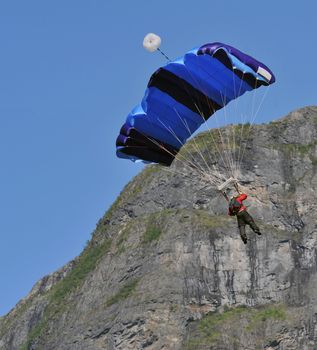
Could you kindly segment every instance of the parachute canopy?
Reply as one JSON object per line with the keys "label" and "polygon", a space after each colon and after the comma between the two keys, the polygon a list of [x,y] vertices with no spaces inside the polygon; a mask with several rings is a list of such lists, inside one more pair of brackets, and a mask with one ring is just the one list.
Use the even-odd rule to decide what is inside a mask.
{"label": "parachute canopy", "polygon": [[116,152],[118,157],[129,159],[133,161],[141,160],[145,162],[158,163],[169,166],[188,138],[212,115],[231,101],[245,93],[263,85],[267,86],[275,82],[274,74],[267,66],[248,55],[231,46],[218,42],[207,44],[188,52],[183,56],[159,68],[151,77],[141,103],[134,108],[128,115],[125,123],[122,127],[116,142]]}

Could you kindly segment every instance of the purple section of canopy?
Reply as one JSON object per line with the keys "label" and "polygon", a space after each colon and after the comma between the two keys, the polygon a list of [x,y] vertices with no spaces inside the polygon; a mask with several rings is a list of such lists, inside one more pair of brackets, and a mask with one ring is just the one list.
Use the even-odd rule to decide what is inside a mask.
{"label": "purple section of canopy", "polygon": [[124,146],[126,144],[128,137],[124,135],[120,134],[119,135],[116,140],[116,146]]}
{"label": "purple section of canopy", "polygon": [[256,72],[257,72],[258,68],[261,67],[268,71],[272,76],[269,82],[271,84],[275,82],[275,77],[273,73],[266,65],[250,56],[229,45],[224,44],[219,42],[214,42],[216,43],[209,43],[202,46],[198,49],[197,53],[198,55],[203,54],[207,54],[212,55],[220,48],[225,48],[229,53],[233,55],[237,58],[242,62],[247,65],[251,68]]}
{"label": "purple section of canopy", "polygon": [[130,132],[133,128],[132,126],[127,123],[126,123],[121,127],[120,134],[122,134],[128,136],[129,136]]}

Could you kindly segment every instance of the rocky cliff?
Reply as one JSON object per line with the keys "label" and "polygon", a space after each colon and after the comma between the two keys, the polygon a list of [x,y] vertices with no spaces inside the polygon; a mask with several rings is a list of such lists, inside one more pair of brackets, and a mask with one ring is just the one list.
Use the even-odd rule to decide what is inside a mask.
{"label": "rocky cliff", "polygon": [[[247,137],[241,170],[242,175],[241,188],[249,194],[248,203],[249,211],[255,218],[263,233],[260,237],[247,230],[249,241],[245,246],[239,236],[235,219],[226,215],[226,203],[213,187],[202,187],[202,180],[191,168],[176,160],[173,164],[170,172],[159,166],[149,166],[128,184],[111,208],[99,222],[93,235],[82,254],[55,273],[40,280],[25,299],[21,300],[12,311],[0,319],[0,350],[28,349],[64,350],[131,349],[253,349],[317,349],[317,219],[317,107],[305,107],[275,122],[255,126]],[[196,139],[204,153],[210,145],[209,133],[202,133]],[[187,149],[195,158],[195,151],[190,142]]]}

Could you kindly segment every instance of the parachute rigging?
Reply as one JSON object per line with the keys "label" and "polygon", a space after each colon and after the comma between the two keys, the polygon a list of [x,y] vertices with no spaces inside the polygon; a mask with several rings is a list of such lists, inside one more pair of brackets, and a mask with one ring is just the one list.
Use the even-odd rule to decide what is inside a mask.
{"label": "parachute rigging", "polygon": [[[267,66],[248,55],[231,46],[219,42],[207,44],[189,51],[179,58],[172,61],[160,50],[161,38],[150,32],[144,39],[143,45],[148,51],[153,52],[157,50],[165,56],[169,62],[154,72],[149,81],[142,101],[130,113],[121,129],[116,142],[118,157],[136,161],[140,160],[146,163],[158,163],[169,167],[175,158],[185,162],[194,169],[203,177],[207,177],[210,183],[225,188],[226,186],[237,182],[234,160],[229,156],[228,152],[219,150],[222,163],[227,166],[229,179],[225,186],[223,182],[226,178],[213,166],[218,175],[216,179],[211,177],[211,168],[198,147],[198,152],[204,161],[205,169],[199,166],[179,153],[190,136],[217,111],[225,107],[228,103],[249,91],[255,90],[261,86],[269,86],[275,82],[274,74]],[[237,164],[243,156],[244,150],[239,149]],[[223,135],[219,134],[222,142]],[[197,146],[194,138],[195,147]]]}

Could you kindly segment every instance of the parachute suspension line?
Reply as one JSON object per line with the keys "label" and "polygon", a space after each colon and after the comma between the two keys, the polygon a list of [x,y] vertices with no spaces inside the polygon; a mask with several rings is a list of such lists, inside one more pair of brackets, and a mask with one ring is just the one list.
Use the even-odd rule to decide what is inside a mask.
{"label": "parachute suspension line", "polygon": [[[200,155],[204,162],[209,172],[204,171],[205,175],[210,182],[214,185],[217,183],[209,177],[211,176],[208,177],[208,174],[211,173],[211,170],[202,152],[196,142],[195,138],[194,136],[193,141],[194,145],[198,154]],[[179,118],[182,122],[187,130],[190,137],[192,134],[189,127],[188,123],[182,119],[175,107],[174,109]],[[207,150],[206,144],[205,147]]]}
{"label": "parachute suspension line", "polygon": [[[234,103],[235,110],[234,113],[234,119],[235,123],[233,124],[242,124],[242,128],[243,128],[243,124],[241,121],[241,115],[240,118],[240,123],[238,123],[238,117],[237,119],[238,111],[238,98],[240,95],[244,76],[245,72],[243,71],[241,79],[240,77],[240,82],[238,92],[236,91],[235,76],[234,70],[232,70],[232,76],[234,91],[235,96]],[[236,141],[236,134],[235,130],[237,129],[238,131],[238,126],[232,125],[233,135],[233,139],[234,147],[233,154],[235,162],[235,165],[234,169],[235,175],[234,177],[236,178],[239,172],[238,163],[238,159],[236,156],[236,147],[238,147],[239,151],[239,155],[240,153],[240,148],[241,144],[242,134],[240,136],[240,141],[238,138]]]}
{"label": "parachute suspension line", "polygon": [[[211,152],[209,152],[208,148],[208,144],[206,143],[204,138],[202,138],[203,143],[207,154],[209,159],[210,165],[212,165],[214,171],[217,175],[218,178],[221,178],[219,171],[217,170],[215,166],[214,161],[211,156]],[[203,158],[208,170],[208,172],[205,172],[205,176],[208,181],[212,184],[217,186],[218,184],[216,180],[211,176],[212,172],[211,168],[210,167],[206,161],[204,155],[203,157],[203,153],[201,153],[202,158]],[[194,140],[194,141],[196,145],[195,137]],[[197,145],[197,149],[199,148]]]}
{"label": "parachute suspension line", "polygon": [[[265,90],[260,103],[258,107],[256,112],[254,114],[254,109],[255,101],[254,103],[255,98],[253,94],[252,99],[252,104],[251,119],[248,126],[246,124],[246,130],[244,140],[245,138],[244,146],[241,147],[242,149],[241,157],[239,159],[239,167],[240,169],[244,156],[244,154],[248,144],[250,134],[255,122],[257,115],[260,110],[261,107],[268,92],[270,86],[268,86]],[[252,92],[255,94],[255,91]]]}
{"label": "parachute suspension line", "polygon": [[[194,104],[200,116],[202,117],[202,114],[197,105],[196,102],[192,96],[188,91],[186,86],[183,83],[183,87],[187,94]],[[184,63],[184,66],[189,74],[192,78],[194,80],[200,85],[196,78],[192,75],[190,71]],[[204,146],[207,151],[208,156],[209,160],[211,160],[210,155],[208,149],[208,145],[206,144],[204,138],[203,140]],[[202,153],[203,152],[199,152],[205,163],[210,171],[210,169]],[[195,140],[195,138],[193,138],[195,144],[196,150],[199,150],[199,148]],[[192,134],[189,128],[190,127],[187,127],[188,132],[190,137]],[[206,176],[208,176],[208,174],[206,171]],[[207,99],[208,102],[208,99],[206,95],[205,95]],[[204,117],[203,120],[204,121],[205,121]],[[204,90],[202,89],[201,89],[202,91]],[[210,179],[210,174],[209,177]],[[211,114],[211,111],[210,112]],[[212,161],[211,162],[212,164]]]}
{"label": "parachute suspension line", "polygon": [[[255,113],[254,115],[255,104],[257,92],[257,88],[256,85],[253,91],[252,89],[252,98],[250,116],[251,117],[250,120],[249,125],[246,125],[246,122],[248,118],[248,116],[246,116],[245,122],[244,124],[246,128],[245,137],[243,138],[244,140],[244,148],[242,144],[243,152],[242,150],[241,158],[239,161],[239,168],[240,168],[244,157],[245,151],[247,147],[249,141],[249,137],[251,133],[251,130],[255,121]],[[241,143],[242,143],[242,139],[241,138]]]}
{"label": "parachute suspension line", "polygon": [[[161,124],[165,127],[168,132],[170,132],[173,137],[183,146],[184,146],[184,143],[179,139],[174,131],[170,126],[166,126],[165,122],[164,124],[160,119],[158,119]],[[190,163],[193,166],[203,175],[204,175],[204,171],[202,167],[196,165],[193,161],[188,159],[184,156],[182,156],[185,160],[186,161]],[[173,156],[177,159],[175,155]],[[184,160],[183,163],[185,163]],[[179,156],[179,153],[178,154]]]}
{"label": "parachute suspension line", "polygon": [[234,103],[235,111],[233,112],[234,116],[233,117],[233,122],[229,128],[229,138],[232,143],[230,146],[231,154],[232,154],[233,170],[233,177],[236,178],[238,174],[237,168],[236,149],[237,145],[236,140],[236,132],[237,125],[236,127],[237,122],[237,118],[238,110],[237,106],[238,102],[237,99],[240,95],[242,86],[242,78],[240,78],[240,85],[238,90],[237,91],[236,84],[236,77],[233,69],[231,74],[232,78],[232,81],[234,93]]}
{"label": "parachute suspension line", "polygon": [[[242,145],[243,139],[243,130],[244,132],[246,117],[244,120],[242,113],[238,113],[238,104],[242,102],[236,98],[235,101],[235,113],[240,115],[238,119],[239,123],[240,125],[241,123],[240,133],[238,141],[238,150],[239,148],[238,156],[236,159],[236,170],[237,174],[240,173],[241,173],[240,168],[239,160],[241,152]],[[240,84],[237,97],[238,96],[240,96],[243,83],[244,75],[245,75],[245,71],[243,71],[242,76],[240,79]],[[233,82],[235,78],[235,74],[232,70],[232,74],[233,80]],[[235,89],[235,85],[234,83],[234,87]]]}
{"label": "parachute suspension line", "polygon": [[[196,141],[196,140],[195,136],[192,141],[195,149],[198,154],[199,154],[206,166],[209,171],[210,171],[210,169],[208,163],[205,158],[203,154],[203,152],[200,148]],[[190,137],[192,134],[189,127],[187,122],[183,120],[182,119],[176,109],[174,108],[178,116],[183,123]],[[204,171],[204,173],[208,173],[204,170],[203,166],[202,168]]]}
{"label": "parachute suspension line", "polygon": [[[174,156],[174,158],[180,161],[184,164],[188,163],[190,164],[199,171],[202,172],[202,171],[191,159],[187,158],[183,155],[178,153],[177,155],[172,154],[172,153],[167,150],[170,153]],[[168,126],[165,124],[159,119],[158,120],[166,129],[183,147],[184,144],[177,136],[174,130],[169,126]],[[178,155],[179,156],[185,159],[184,160],[178,159]]]}
{"label": "parachute suspension line", "polygon": [[[226,146],[225,137],[221,129],[218,118],[218,115],[215,115],[216,128],[217,132],[218,132],[219,138],[221,142],[221,152],[226,160],[227,168],[227,177],[230,177],[231,171],[231,167],[230,160],[226,151]],[[221,96],[222,102],[224,106],[223,109],[224,114],[225,112],[225,105],[224,100],[222,94]],[[226,113],[225,115],[225,124],[226,122]]]}
{"label": "parachute suspension line", "polygon": [[[223,164],[226,169],[226,170],[229,174],[229,167],[222,155],[222,154],[219,149],[213,135],[211,130],[207,122],[199,108],[195,102],[194,103],[196,108],[199,113],[200,116],[207,127],[208,130],[212,140],[214,142],[216,149],[218,152],[222,160]],[[210,113],[213,114],[214,112],[211,107],[208,101],[208,105],[210,109]],[[208,145],[205,144],[206,149],[208,150]],[[207,174],[208,177],[210,177],[210,174]],[[218,158],[218,165],[219,163],[219,156]],[[208,151],[209,159],[210,157],[209,153]],[[218,172],[219,175],[219,169],[217,172]],[[214,169],[215,171],[215,167],[214,165]],[[206,142],[204,141],[203,141],[204,143]],[[207,97],[206,94],[205,96]]]}
{"label": "parachute suspension line", "polygon": [[[247,120],[247,116],[241,113],[240,115],[240,119],[241,125],[239,138],[238,142],[238,146],[239,150],[238,155],[236,167],[237,173],[241,173],[241,167],[240,162],[241,150],[243,146],[243,142],[244,138],[243,135],[245,127],[245,124]],[[242,76],[240,79],[240,85],[238,94],[240,97],[241,87],[242,89],[243,79],[245,74],[244,70]],[[236,112],[238,115],[238,103],[239,103],[238,99],[235,99],[235,106]],[[252,91],[252,95],[254,92],[255,91]],[[231,73],[234,75],[234,72]],[[241,161],[242,163],[242,159],[243,159],[242,157]],[[247,142],[247,140],[244,141]]]}
{"label": "parachute suspension line", "polygon": [[[230,173],[230,166],[228,162],[223,156],[222,152],[221,151],[218,146],[212,131],[208,124],[206,120],[203,116],[204,115],[200,114],[204,122],[207,127],[208,131],[215,146],[215,148],[219,155],[217,161],[218,165],[219,163],[219,159],[221,159],[222,163],[228,174]],[[217,170],[218,176],[221,177],[219,170],[218,168]],[[215,165],[213,165],[214,170],[216,169]],[[208,150],[208,155],[210,153]],[[207,148],[208,149],[208,146],[206,146]],[[196,108],[198,108],[197,105]],[[218,132],[219,134],[219,129]],[[210,159],[210,155],[209,156]]]}
{"label": "parachute suspension line", "polygon": [[249,136],[251,129],[253,126],[255,122],[257,116],[260,110],[267,95],[271,85],[270,85],[268,86],[267,86],[264,92],[259,105],[256,111],[254,116],[252,118],[249,128],[247,132],[247,135],[246,140],[241,158],[239,162],[239,167],[241,166],[244,154],[246,149]]}
{"label": "parachute suspension line", "polygon": [[[224,166],[229,175],[230,173],[230,164],[227,156],[227,162],[223,156],[223,149],[221,153],[221,151],[218,146],[214,138],[213,134],[209,125],[203,115],[199,110],[197,105],[195,104],[196,107],[198,111],[199,111],[204,123],[205,123],[212,139],[216,147],[216,149],[220,156]],[[211,105],[208,96],[204,93],[210,112],[210,116],[211,115],[215,114],[215,119],[218,125],[217,113],[216,115],[214,109]],[[221,131],[219,128],[219,124],[217,130],[220,135],[220,139],[223,146],[223,139]],[[204,91],[199,82],[195,77],[193,77],[196,81],[200,87],[201,91]],[[207,74],[212,78],[213,78],[213,75]],[[219,156],[218,158],[218,165],[219,163]]]}
{"label": "parachute suspension line", "polygon": [[[149,139],[152,141],[152,142],[159,146],[164,150],[171,155],[177,160],[184,164],[184,165],[189,167],[191,168],[187,163],[187,162],[192,164],[195,169],[196,167],[198,171],[199,170],[201,169],[198,169],[195,165],[195,164],[187,160],[185,157],[182,157],[183,156],[178,154],[176,155],[172,152],[167,149],[163,146],[158,143],[157,141]],[[184,158],[185,160],[185,161],[179,158],[182,158],[180,157]]]}
{"label": "parachute suspension line", "polygon": [[[242,113],[240,117],[240,118],[242,122],[242,125],[240,129],[239,149],[237,161],[237,169],[241,174],[240,160],[240,156],[241,158],[242,152],[241,152],[243,145],[243,134],[245,126],[245,123],[247,118]],[[242,158],[241,161],[242,163]]]}
{"label": "parachute suspension line", "polygon": [[166,58],[164,59],[167,59],[168,62],[171,62],[171,59],[159,48],[157,48],[157,52],[158,50],[161,54],[162,55]]}
{"label": "parachute suspension line", "polygon": [[[217,142],[216,142],[210,127],[206,120],[205,121],[205,125],[206,123],[209,132],[211,136],[213,142],[218,153],[220,157],[220,158],[218,156],[218,165],[219,163],[219,159],[221,159],[222,162],[224,167],[226,168],[227,174],[230,174],[230,164],[228,160],[228,157],[226,157],[227,159],[226,161],[223,155],[224,151],[223,153],[224,146],[222,150],[222,152],[219,148]],[[220,140],[223,146],[223,139],[221,131],[219,127],[217,116],[218,115],[215,115],[215,119],[218,125],[217,131],[220,136]],[[218,169],[218,174],[220,174]],[[214,167],[215,169],[215,166]]]}
{"label": "parachute suspension line", "polygon": [[[220,155],[225,166],[226,167],[227,167],[228,176],[229,178],[232,173],[232,161],[230,158],[230,151],[228,156],[228,150],[227,151],[225,148],[225,139],[221,131],[221,129],[218,120],[217,115],[216,113],[215,118],[217,125],[217,129],[220,136],[220,139],[222,144],[223,152],[218,151]],[[226,102],[222,94],[221,93],[221,97],[223,104],[223,108],[225,115],[225,120],[226,118]],[[207,95],[205,94],[207,102],[211,112],[209,113],[213,114],[214,112],[210,105],[210,102]],[[227,160],[227,165],[225,165],[226,161],[225,163],[223,156],[222,158],[222,153],[224,153]],[[209,78],[214,78],[214,74],[208,74]],[[229,146],[229,142],[228,135],[227,133],[228,145]],[[207,128],[210,129],[208,125],[206,121]],[[200,87],[202,91],[204,90]],[[228,149],[230,148],[228,146],[227,149]],[[199,82],[198,83],[200,86]]]}
{"label": "parachute suspension line", "polygon": [[[230,167],[230,171],[229,176],[234,177],[233,172],[233,158],[231,150],[230,135],[230,126],[225,132],[226,139],[227,141],[227,146],[225,143],[225,138],[223,138],[224,140],[224,148],[225,148],[224,152],[227,156]],[[221,94],[222,99],[224,107],[223,109],[224,111],[225,121],[226,126],[228,122],[227,119],[227,107],[225,99],[223,95]],[[220,128],[219,130],[221,130]],[[229,133],[228,131],[229,129]],[[228,147],[225,147],[226,146]]]}
{"label": "parachute suspension line", "polygon": [[[221,148],[219,152],[221,156],[223,162],[227,171],[227,177],[230,177],[231,173],[232,173],[231,168],[232,168],[231,165],[230,159],[228,155],[228,152],[226,152],[226,145],[225,136],[224,136],[220,126],[219,123],[217,114],[216,113],[214,118],[216,123],[216,129],[218,133],[221,144]],[[223,96],[221,96],[222,101],[224,106],[223,109],[225,112],[225,102],[223,98]]]}
{"label": "parachute suspension line", "polygon": [[271,87],[271,85],[268,85],[268,86],[265,90],[263,94],[262,98],[258,107],[255,113],[254,120],[255,120],[262,106],[264,101],[266,98],[267,94],[268,94]]}
{"label": "parachute suspension line", "polygon": [[[227,171],[228,176],[229,178],[231,173],[232,175],[232,167],[231,163],[230,158],[228,155],[228,152],[225,151],[225,139],[222,132],[218,121],[217,114],[215,114],[215,118],[214,118],[217,124],[217,128],[216,128],[220,137],[220,139],[222,146],[222,152],[218,150],[219,153],[222,159],[224,165]],[[210,113],[214,115],[214,110],[211,108],[209,100],[207,95],[205,94],[208,105],[210,109]],[[226,106],[225,100],[222,95],[221,96],[223,103],[223,108],[225,112]],[[208,124],[204,118],[205,123],[210,131],[210,128]],[[209,74],[208,74],[212,79],[214,75]],[[226,161],[222,155],[223,154],[225,155]]]}
{"label": "parachute suspension line", "polygon": [[257,78],[256,80],[255,87],[253,91],[255,93],[252,96],[252,103],[251,107],[252,105],[251,114],[251,121],[254,117],[255,112],[255,105],[257,93],[258,88],[257,85]]}
{"label": "parachute suspension line", "polygon": [[[172,167],[161,166],[161,168],[160,169],[170,174],[174,175],[176,174],[182,177],[186,177],[190,178],[191,175],[192,177],[192,173],[187,173],[189,174],[183,173],[185,172],[182,173],[171,168]],[[197,170],[195,170],[190,167],[189,168],[190,170],[196,174],[200,175],[195,171]]]}
{"label": "parachute suspension line", "polygon": [[[230,174],[230,165],[226,163],[223,157],[221,152],[220,152],[216,142],[212,133],[211,129],[208,124],[202,113],[190,93],[189,94],[185,86],[185,89],[187,93],[194,103],[197,110],[203,121],[207,127],[208,130],[213,141],[220,156],[222,160],[223,164],[227,170],[228,174]],[[185,64],[184,65],[188,72],[192,78],[197,84],[200,87],[201,91],[205,91],[204,90],[198,80],[192,74]],[[210,113],[210,115],[214,114],[214,110],[210,104],[209,98],[208,98],[207,94],[204,93],[205,97],[206,97],[206,101],[209,107]],[[212,78],[213,78],[214,74],[207,74]],[[206,147],[208,151],[208,147],[206,145]],[[219,156],[218,158],[218,164],[219,162]],[[219,133],[219,129],[218,127],[218,131]],[[217,171],[218,173],[219,175],[219,171]]]}
{"label": "parachute suspension line", "polygon": [[[210,182],[210,176],[211,170],[208,165],[208,164],[205,159],[202,152],[200,151],[199,147],[196,142],[195,138],[193,138],[193,141],[195,145],[196,150],[200,155],[204,161],[210,173],[204,172],[206,173],[206,177],[208,177]],[[191,93],[189,93],[185,84],[183,84],[183,87],[189,97],[192,101],[196,108],[199,114],[203,119],[204,122],[206,122],[205,118],[203,117],[202,113],[197,105],[195,100],[192,96]],[[200,86],[199,82],[197,80],[191,73],[189,69],[188,69],[186,65],[184,65],[187,71],[191,76],[193,80],[195,80],[198,84]],[[204,139],[203,138],[203,143],[208,155],[209,159],[210,160],[211,160],[209,151],[208,150],[208,145],[206,144]],[[206,98],[208,105],[210,109],[210,114],[212,114],[212,110],[210,107],[209,100],[206,95],[207,94],[204,94]],[[189,136],[193,135],[189,128],[188,123],[187,125],[187,129]],[[203,91],[202,87],[200,91]],[[182,120],[180,116],[178,117]]]}
{"label": "parachute suspension line", "polygon": [[[233,178],[237,177],[236,176],[236,164],[235,160],[236,144],[235,135],[236,113],[233,113],[233,124],[232,122],[229,126],[229,133],[230,147],[233,165],[232,174]],[[234,100],[236,100],[239,95],[238,94],[236,89],[235,82],[234,72],[232,69],[231,77],[232,75],[232,79],[234,94]]]}
{"label": "parachute suspension line", "polygon": [[188,177],[192,176],[190,173],[194,173],[198,175],[200,178],[201,174],[201,173],[197,171],[194,167],[192,167],[185,162],[180,159],[176,157],[174,158],[185,166],[184,167],[189,169],[189,173],[189,174],[187,174],[186,173],[177,171],[171,167],[167,167],[163,166],[160,168],[164,171],[174,175],[176,174],[182,177]]}
{"label": "parachute suspension line", "polygon": [[[189,97],[193,102],[198,112],[202,119],[206,124],[219,153],[221,157],[222,157],[222,156],[213,137],[212,133],[211,133],[205,118],[197,105],[195,100],[192,95],[188,92],[186,87],[184,84],[184,89]],[[197,144],[195,140],[195,138],[193,138],[196,149],[208,167],[208,164],[205,159],[203,155],[199,150],[199,146]],[[213,108],[210,106],[210,102],[207,95],[205,94],[204,93],[205,96],[210,110],[210,114],[213,114],[214,112]],[[201,167],[200,167],[201,171],[206,175],[203,177],[207,177],[211,182],[211,178],[210,173],[208,173]],[[196,79],[191,73],[185,65],[186,68],[188,72],[192,77],[198,84],[200,86],[199,82]],[[205,143],[204,138],[203,141],[204,145],[208,152],[208,146]],[[191,137],[192,134],[188,127],[188,130]],[[226,163],[223,158],[222,158],[225,166],[226,168]],[[173,136],[175,137],[175,132],[173,132]],[[210,159],[209,151],[208,153],[209,159]],[[171,132],[171,129],[167,131]],[[178,139],[179,142],[183,143]],[[227,169],[228,173],[230,172]],[[218,173],[219,175],[219,171],[217,171]],[[203,91],[202,87],[201,90]],[[210,170],[209,166],[209,170],[210,172]]]}
{"label": "parachute suspension line", "polygon": [[[199,173],[199,169],[194,165],[196,164],[192,163],[193,167],[191,167],[188,163],[187,165],[187,161],[186,157],[184,162],[179,156],[182,156],[178,154],[176,156],[175,154],[171,152],[163,146],[158,142],[157,141],[152,139],[148,137],[147,138],[156,145],[160,147],[175,158],[177,160],[182,163],[185,167],[187,167],[192,170],[197,171],[198,175]],[[180,175],[184,175],[175,171],[169,171],[176,173]],[[196,168],[197,168],[197,170],[193,169]]]}
{"label": "parachute suspension line", "polygon": [[[232,138],[233,142],[232,159],[236,159],[234,163],[234,173],[236,174],[241,173],[241,166],[246,148],[247,146],[249,137],[254,123],[266,96],[268,92],[270,85],[265,90],[265,92],[260,103],[255,113],[256,88],[252,92],[251,115],[251,121],[249,126],[246,125],[247,117],[246,115],[240,114],[240,121],[242,125],[240,129],[240,137],[238,140],[238,148],[239,150],[237,160],[235,156],[236,140],[235,128],[233,124],[231,128],[232,132]],[[234,88],[235,102],[234,100],[236,114],[238,115],[238,103],[242,102],[236,97],[240,96],[245,71],[240,79],[239,89],[237,93],[235,81],[235,74],[232,70],[233,88]],[[247,131],[244,136],[244,129],[247,128]],[[224,108],[224,113],[226,113],[226,105]],[[236,122],[236,116],[235,114],[234,121]]]}
{"label": "parachute suspension line", "polygon": [[238,163],[237,167],[241,173],[241,166],[244,156],[244,152],[247,146],[250,133],[251,129],[251,125],[247,125],[248,117],[248,115],[246,114],[241,114],[240,119],[241,117],[242,122],[242,126],[240,132],[239,150],[238,159]]}
{"label": "parachute suspension line", "polygon": [[[161,166],[161,168],[162,170],[172,174],[176,174],[181,176],[184,177],[188,177],[190,176],[184,173],[179,172],[174,169],[175,170],[171,170],[171,167]],[[193,171],[196,173],[198,173],[195,170]],[[193,170],[192,168],[189,169]]]}

